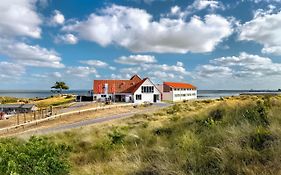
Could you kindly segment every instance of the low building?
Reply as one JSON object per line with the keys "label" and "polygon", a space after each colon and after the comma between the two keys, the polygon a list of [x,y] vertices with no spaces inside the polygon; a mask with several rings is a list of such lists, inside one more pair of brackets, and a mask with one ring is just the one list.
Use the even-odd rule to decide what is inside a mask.
{"label": "low building", "polygon": [[110,100],[116,102],[122,102],[143,103],[145,102],[154,103],[162,101],[160,100],[161,93],[148,77],[147,78],[141,79],[138,75],[134,75],[128,80],[94,80],[94,85],[93,89],[94,95],[94,99],[100,101]]}
{"label": "low building", "polygon": [[159,85],[158,86],[158,90],[159,88],[162,94],[162,100],[173,101],[179,101],[195,99],[197,98],[197,88],[191,84],[176,82],[164,82],[163,84]]}
{"label": "low building", "polygon": [[6,114],[13,113],[21,113],[32,112],[37,110],[37,108],[35,104],[0,104],[0,111],[6,113]]}

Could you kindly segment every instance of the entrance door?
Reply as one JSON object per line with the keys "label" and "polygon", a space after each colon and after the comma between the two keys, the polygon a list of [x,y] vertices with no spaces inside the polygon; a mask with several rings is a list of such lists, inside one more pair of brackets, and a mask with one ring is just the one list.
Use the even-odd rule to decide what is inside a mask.
{"label": "entrance door", "polygon": [[157,101],[158,99],[159,101],[159,95],[158,94],[154,94],[153,102],[156,103]]}

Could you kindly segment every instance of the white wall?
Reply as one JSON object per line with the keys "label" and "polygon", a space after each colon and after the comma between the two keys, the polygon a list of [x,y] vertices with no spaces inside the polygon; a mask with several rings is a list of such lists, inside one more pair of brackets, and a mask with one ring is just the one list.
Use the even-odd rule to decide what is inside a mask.
{"label": "white wall", "polygon": [[173,87],[172,96],[172,101],[181,101],[186,100],[197,99],[197,90],[193,90],[183,89],[178,90],[177,87],[175,90]]}
{"label": "white wall", "polygon": [[[159,95],[159,100],[156,101],[159,102],[161,101],[161,93],[152,82],[148,79],[136,90],[136,92],[134,94],[134,103],[140,103],[149,102],[153,103],[154,98],[154,94]],[[141,91],[141,87],[143,86],[154,86],[154,93],[142,93]],[[141,94],[142,96],[141,100],[136,100],[136,95],[138,95]]]}

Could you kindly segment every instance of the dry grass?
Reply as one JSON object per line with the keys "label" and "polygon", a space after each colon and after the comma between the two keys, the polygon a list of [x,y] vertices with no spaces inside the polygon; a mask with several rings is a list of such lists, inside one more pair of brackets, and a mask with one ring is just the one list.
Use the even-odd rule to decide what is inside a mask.
{"label": "dry grass", "polygon": [[40,108],[45,108],[51,106],[55,106],[68,104],[74,101],[74,97],[57,96],[53,96],[55,97],[47,98],[42,100],[34,101],[35,102],[30,101],[29,103],[33,103],[37,105]]}
{"label": "dry grass", "polygon": [[127,174],[135,174],[139,175],[152,174],[196,174],[200,175],[205,174],[281,174],[281,115],[281,100],[280,96],[270,97],[243,96],[216,100],[195,101],[183,103],[179,103],[167,109],[161,110],[152,114],[135,115],[135,117],[129,119],[119,120],[105,124],[101,124],[65,132],[49,136],[50,139],[59,143],[67,143],[73,147],[73,151],[69,160],[72,166],[71,174],[112,174],[116,175]]}

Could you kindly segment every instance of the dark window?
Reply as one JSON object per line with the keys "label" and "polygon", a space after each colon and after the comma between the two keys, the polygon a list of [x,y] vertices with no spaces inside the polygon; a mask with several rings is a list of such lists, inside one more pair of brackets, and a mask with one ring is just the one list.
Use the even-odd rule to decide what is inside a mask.
{"label": "dark window", "polygon": [[137,94],[136,96],[136,100],[141,100],[142,99],[142,95],[141,94]]}
{"label": "dark window", "polygon": [[154,93],[154,86],[142,86],[141,88],[141,92],[144,93]]}

